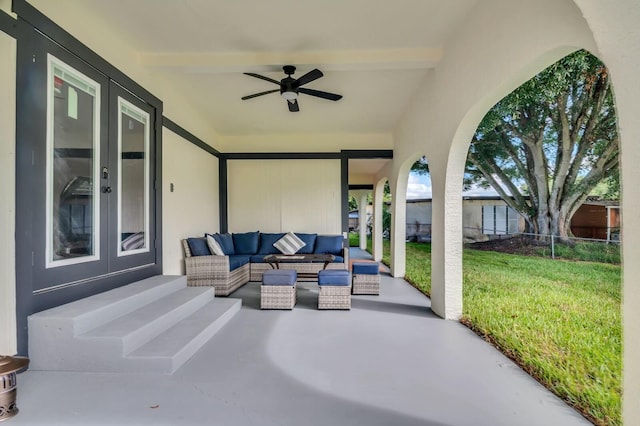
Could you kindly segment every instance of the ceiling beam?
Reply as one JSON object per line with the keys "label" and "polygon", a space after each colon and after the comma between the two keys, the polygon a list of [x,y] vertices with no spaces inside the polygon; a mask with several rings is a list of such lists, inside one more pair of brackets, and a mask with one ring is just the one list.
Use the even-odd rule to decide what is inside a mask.
{"label": "ceiling beam", "polygon": [[442,58],[443,52],[441,48],[406,48],[402,49],[364,50],[347,50],[291,52],[200,53],[196,52],[178,53],[139,53],[140,64],[151,69],[166,71],[202,73],[274,72],[281,73],[282,65],[287,64],[293,64],[302,69],[320,67],[327,71],[390,70],[417,69],[425,69],[434,68]]}

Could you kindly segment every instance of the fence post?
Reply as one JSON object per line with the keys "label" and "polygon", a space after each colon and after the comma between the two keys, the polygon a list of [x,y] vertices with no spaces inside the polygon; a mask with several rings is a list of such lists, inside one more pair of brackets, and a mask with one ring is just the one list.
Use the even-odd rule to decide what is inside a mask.
{"label": "fence post", "polygon": [[555,259],[555,253],[554,240],[554,236],[555,235],[551,234],[551,255],[552,259]]}

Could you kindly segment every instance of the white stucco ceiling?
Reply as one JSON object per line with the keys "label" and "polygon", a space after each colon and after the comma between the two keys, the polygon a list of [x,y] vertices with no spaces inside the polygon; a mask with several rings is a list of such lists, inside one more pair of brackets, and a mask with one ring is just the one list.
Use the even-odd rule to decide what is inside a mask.
{"label": "white stucco ceiling", "polygon": [[[77,5],[100,17],[108,26],[130,42],[130,46],[139,53],[139,62],[154,73],[162,73],[193,102],[220,135],[325,133],[391,133],[426,74],[442,58],[447,40],[462,23],[477,0],[405,0],[383,1],[359,0],[324,0],[315,2],[295,0],[135,0],[84,0]],[[344,95],[338,103],[301,94],[299,114],[289,112],[285,101],[276,93],[245,101],[240,97],[254,93],[279,88],[275,84],[247,76],[242,72],[256,72],[280,81],[284,76],[281,67],[287,63],[298,67],[295,78],[314,68],[319,68],[326,75],[304,87]]]}

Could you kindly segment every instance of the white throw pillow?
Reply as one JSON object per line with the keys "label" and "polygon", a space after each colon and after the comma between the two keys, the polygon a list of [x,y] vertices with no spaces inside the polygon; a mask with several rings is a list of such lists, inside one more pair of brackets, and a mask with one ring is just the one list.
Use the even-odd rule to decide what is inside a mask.
{"label": "white throw pillow", "polygon": [[280,239],[272,245],[279,250],[282,254],[289,255],[295,254],[299,250],[307,244],[303,241],[293,233],[289,232]]}
{"label": "white throw pillow", "polygon": [[210,251],[213,255],[224,256],[224,252],[221,247],[218,243],[213,237],[212,235],[208,234],[207,233],[206,238],[208,247]]}

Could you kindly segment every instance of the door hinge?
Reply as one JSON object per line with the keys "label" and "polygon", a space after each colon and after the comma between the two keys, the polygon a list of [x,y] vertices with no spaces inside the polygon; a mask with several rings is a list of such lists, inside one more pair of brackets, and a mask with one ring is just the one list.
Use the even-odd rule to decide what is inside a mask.
{"label": "door hinge", "polygon": [[32,166],[36,165],[35,164],[35,150],[32,150]]}
{"label": "door hinge", "polygon": [[32,251],[32,267],[35,266],[35,252]]}

